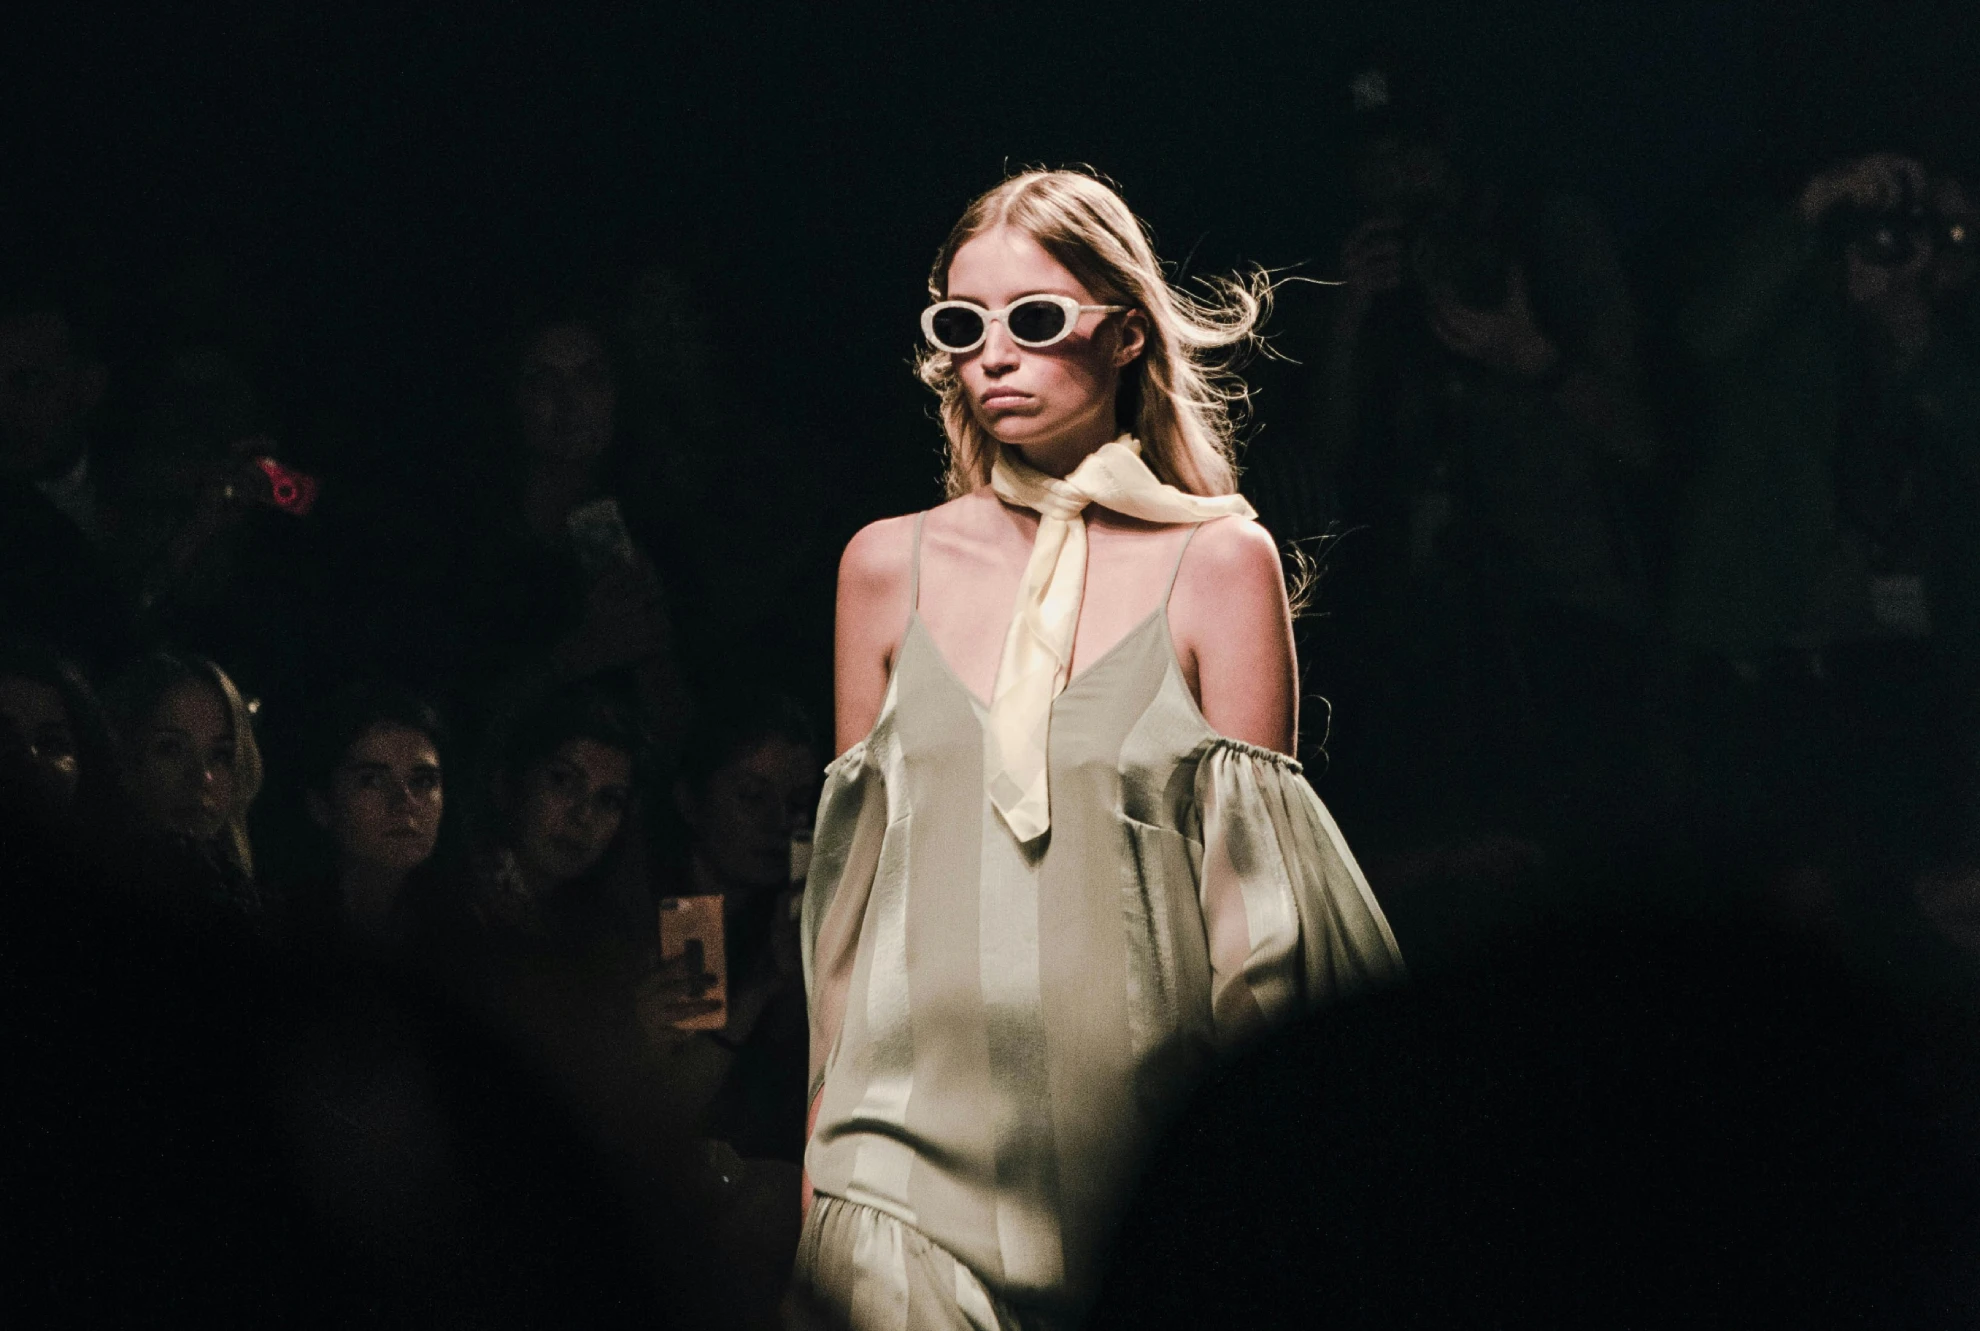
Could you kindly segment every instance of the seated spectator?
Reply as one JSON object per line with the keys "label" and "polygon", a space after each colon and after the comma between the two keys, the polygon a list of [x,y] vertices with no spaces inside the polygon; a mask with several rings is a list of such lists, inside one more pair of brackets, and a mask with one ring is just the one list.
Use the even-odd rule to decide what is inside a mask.
{"label": "seated spectator", "polygon": [[46,825],[82,848],[84,838],[99,837],[116,826],[119,801],[116,753],[105,714],[91,687],[76,668],[51,650],[29,641],[0,644],[0,810]]}
{"label": "seated spectator", "polygon": [[247,811],[259,791],[263,774],[251,709],[225,671],[207,659],[158,651],[145,655],[118,680],[107,696],[121,748],[124,783],[140,848],[165,852],[156,862],[134,857],[134,871],[156,870],[167,890],[186,889],[198,899],[170,904],[193,907],[220,905],[250,917],[263,914],[246,820]]}
{"label": "seated spectator", "polygon": [[296,902],[298,910],[369,953],[384,957],[404,956],[420,931],[420,898],[413,881],[435,856],[444,812],[443,730],[437,713],[420,699],[388,688],[358,684],[335,695],[315,725],[308,755],[305,797],[309,818],[328,837],[331,862],[310,900]]}
{"label": "seated spectator", "polygon": [[472,857],[473,911],[482,924],[498,933],[585,951],[603,944],[617,953],[633,938],[643,944],[652,931],[650,896],[641,885],[628,885],[615,874],[651,785],[649,747],[632,709],[602,689],[580,688],[562,693],[497,727],[485,779]]}
{"label": "seated spectator", "polygon": [[[688,738],[674,801],[688,831],[686,861],[674,868],[665,896],[716,895],[723,899],[727,1023],[716,1031],[676,1032],[670,1076],[683,1095],[698,1103],[703,1134],[729,1143],[743,1156],[802,1162],[808,1029],[796,929],[794,884],[802,869],[793,863],[793,837],[808,830],[815,813],[820,763],[815,733],[797,705],[779,695],[721,698],[705,706]],[[684,1016],[697,1015],[693,978],[663,966],[643,995],[643,1015],[657,1030]]]}

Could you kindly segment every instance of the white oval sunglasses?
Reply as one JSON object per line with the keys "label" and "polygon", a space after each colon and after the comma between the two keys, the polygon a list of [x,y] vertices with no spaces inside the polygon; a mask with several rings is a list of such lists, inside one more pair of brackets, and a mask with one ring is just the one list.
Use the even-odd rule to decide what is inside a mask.
{"label": "white oval sunglasses", "polygon": [[1020,298],[994,312],[971,301],[950,300],[933,303],[921,313],[921,327],[929,342],[941,351],[961,355],[982,346],[992,322],[1001,322],[1014,343],[1030,349],[1049,347],[1067,338],[1084,312],[1121,312],[1131,307],[1120,305],[1084,305],[1071,297],[1055,294],[1036,294]]}

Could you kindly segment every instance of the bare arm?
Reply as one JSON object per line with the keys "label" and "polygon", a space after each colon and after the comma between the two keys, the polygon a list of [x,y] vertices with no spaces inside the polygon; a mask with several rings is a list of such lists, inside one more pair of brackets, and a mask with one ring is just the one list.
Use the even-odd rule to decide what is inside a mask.
{"label": "bare arm", "polygon": [[1180,659],[1208,724],[1221,735],[1289,755],[1295,751],[1297,724],[1297,678],[1291,620],[1278,550],[1266,529],[1250,520],[1224,519],[1207,525],[1190,546],[1171,606],[1171,622]]}
{"label": "bare arm", "polygon": [[835,753],[845,753],[867,735],[879,715],[897,647],[909,612],[909,566],[913,517],[900,517],[869,524],[853,537],[842,556],[837,590],[835,632]]}

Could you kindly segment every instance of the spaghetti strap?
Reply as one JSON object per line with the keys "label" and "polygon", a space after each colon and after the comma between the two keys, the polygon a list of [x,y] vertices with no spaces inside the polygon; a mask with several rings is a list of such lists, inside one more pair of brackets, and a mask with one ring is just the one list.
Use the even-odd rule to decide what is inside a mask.
{"label": "spaghetti strap", "polygon": [[1173,593],[1173,590],[1179,575],[1182,562],[1191,542],[1204,523],[1192,523],[1183,541],[1176,557],[1164,595],[1163,604],[1165,609]]}
{"label": "spaghetti strap", "polygon": [[911,551],[910,588],[910,606],[911,614],[918,611],[919,566],[923,528],[927,514],[927,509],[917,513],[913,531]]}

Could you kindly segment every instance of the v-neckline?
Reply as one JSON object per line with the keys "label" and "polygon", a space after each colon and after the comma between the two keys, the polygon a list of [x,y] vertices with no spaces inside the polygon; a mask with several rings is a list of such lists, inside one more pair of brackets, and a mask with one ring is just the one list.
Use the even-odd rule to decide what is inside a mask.
{"label": "v-neckline", "polygon": [[[1155,608],[1097,658],[1080,669],[1053,700],[1052,705],[1056,710],[1058,703],[1091,675],[1109,663],[1130,642],[1154,623],[1166,620],[1166,603]],[[929,651],[951,682],[971,703],[978,713],[987,715],[990,705],[977,695],[962,679],[936,642],[917,607],[911,613],[911,628],[918,628],[925,639]],[[1173,656],[1173,643],[1169,652]]]}

